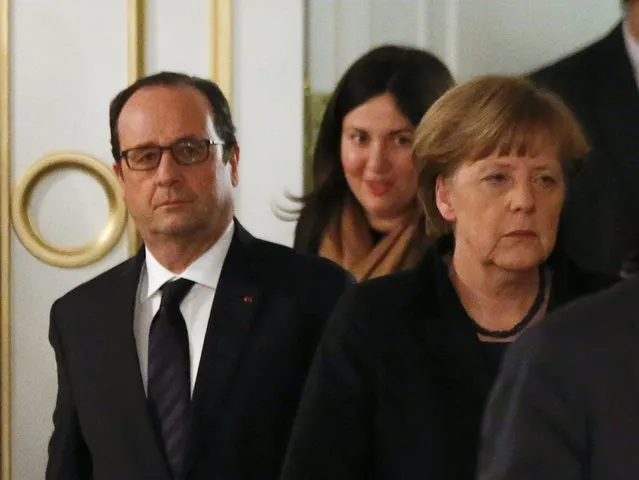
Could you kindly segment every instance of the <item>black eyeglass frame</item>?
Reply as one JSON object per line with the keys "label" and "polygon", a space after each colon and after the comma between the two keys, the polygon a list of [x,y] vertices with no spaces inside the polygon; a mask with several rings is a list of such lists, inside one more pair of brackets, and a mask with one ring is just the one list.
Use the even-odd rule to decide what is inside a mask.
{"label": "black eyeglass frame", "polygon": [[[171,144],[163,146],[159,145],[150,145],[135,147],[125,150],[120,153],[120,159],[125,161],[129,169],[133,171],[148,171],[155,170],[159,165],[165,151],[170,151],[174,161],[179,165],[184,166],[193,165],[205,162],[210,156],[212,146],[222,147],[227,144],[226,142],[216,141],[210,139],[200,138],[188,138],[178,140]],[[194,161],[183,161],[175,152],[174,148],[189,142],[202,142],[203,145],[206,145],[206,152],[201,159]],[[129,160],[128,155],[133,151],[143,150],[144,149],[155,149],[159,154],[155,163],[150,166],[145,168],[133,167]]]}

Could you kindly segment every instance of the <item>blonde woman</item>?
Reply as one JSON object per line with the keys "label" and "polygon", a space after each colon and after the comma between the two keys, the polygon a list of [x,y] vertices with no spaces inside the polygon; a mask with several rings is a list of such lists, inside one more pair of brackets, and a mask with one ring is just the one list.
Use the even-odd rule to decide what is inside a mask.
{"label": "blonde woman", "polygon": [[528,326],[543,320],[545,313],[579,297],[604,288],[616,280],[580,270],[554,245],[569,175],[588,148],[577,121],[557,97],[520,78],[495,76],[479,78],[448,91],[430,108],[417,128],[414,146],[414,163],[419,176],[418,193],[425,210],[429,233],[439,237],[415,269],[359,284],[343,297],[332,316],[312,368],[299,409],[283,473],[283,480],[474,479],[482,410],[505,348]]}

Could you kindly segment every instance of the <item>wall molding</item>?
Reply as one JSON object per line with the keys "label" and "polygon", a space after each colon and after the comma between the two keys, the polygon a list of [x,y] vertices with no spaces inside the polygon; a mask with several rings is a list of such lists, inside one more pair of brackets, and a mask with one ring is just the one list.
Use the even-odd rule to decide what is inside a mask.
{"label": "wall molding", "polygon": [[11,475],[11,348],[10,322],[11,274],[11,232],[10,209],[11,176],[10,119],[10,72],[11,68],[10,59],[11,17],[10,0],[0,0],[0,480],[9,480]]}
{"label": "wall molding", "polygon": [[[132,84],[139,78],[145,75],[146,69],[146,0],[128,0],[128,84]],[[129,255],[134,256],[140,247],[142,242],[136,227],[130,215],[127,215],[127,227],[128,249]]]}
{"label": "wall molding", "polygon": [[233,67],[232,62],[233,26],[233,15],[232,0],[211,0],[210,8],[211,16],[210,28],[211,40],[211,58],[210,62],[211,74],[211,78],[216,82],[223,92],[230,104],[232,100]]}

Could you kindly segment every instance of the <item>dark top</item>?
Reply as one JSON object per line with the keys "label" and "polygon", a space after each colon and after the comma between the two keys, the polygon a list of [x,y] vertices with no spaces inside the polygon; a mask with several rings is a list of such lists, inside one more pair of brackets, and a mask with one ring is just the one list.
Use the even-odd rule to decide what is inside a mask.
{"label": "dark top", "polygon": [[[371,280],[349,288],[338,304],[330,320],[313,363],[295,423],[283,473],[282,480],[365,480],[378,479],[401,480],[448,479],[455,480],[474,479],[480,422],[485,401],[493,381],[495,363],[486,357],[473,325],[461,304],[450,281],[443,255],[452,248],[452,238],[442,238],[435,243],[418,266],[411,270]],[[554,272],[548,308],[553,309],[578,297],[608,286],[614,279],[582,271],[563,256],[555,253],[550,261]]]}
{"label": "dark top", "polygon": [[550,315],[538,325],[528,330],[508,349],[501,372],[487,406],[482,435],[483,443],[480,459],[479,480],[636,480],[639,476],[639,278],[634,277],[600,293],[578,301]]}
{"label": "dark top", "polygon": [[493,383],[499,371],[503,357],[510,342],[490,342],[484,341],[481,345],[484,363],[485,363],[490,382]]}

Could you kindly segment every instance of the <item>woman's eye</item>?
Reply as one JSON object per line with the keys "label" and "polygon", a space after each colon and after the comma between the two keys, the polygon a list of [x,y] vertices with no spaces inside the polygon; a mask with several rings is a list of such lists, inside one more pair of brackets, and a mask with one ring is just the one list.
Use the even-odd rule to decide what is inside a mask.
{"label": "woman's eye", "polygon": [[538,183],[544,187],[548,187],[553,186],[557,184],[557,180],[553,177],[549,175],[543,175],[538,178]]}
{"label": "woman's eye", "polygon": [[412,146],[413,140],[414,139],[410,136],[405,135],[401,135],[396,137],[396,144],[400,146]]}
{"label": "woman's eye", "polygon": [[357,144],[363,144],[367,142],[368,140],[368,136],[366,133],[362,132],[353,132],[350,137],[353,142]]}
{"label": "woman's eye", "polygon": [[504,183],[507,179],[506,175],[505,175],[501,173],[495,173],[487,176],[483,179],[488,183],[493,184],[499,184]]}

